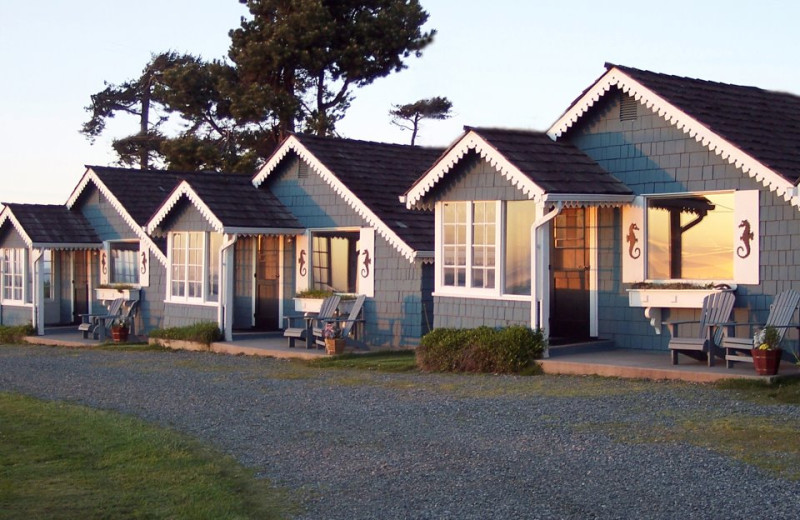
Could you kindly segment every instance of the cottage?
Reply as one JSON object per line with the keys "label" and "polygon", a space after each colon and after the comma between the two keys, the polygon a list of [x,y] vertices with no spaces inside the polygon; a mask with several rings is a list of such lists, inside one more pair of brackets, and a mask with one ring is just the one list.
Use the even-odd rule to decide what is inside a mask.
{"label": "cottage", "polygon": [[44,333],[44,325],[74,323],[80,320],[79,314],[89,312],[88,279],[88,259],[101,248],[101,241],[84,215],[60,205],[24,204],[6,203],[0,215],[0,258],[2,262],[2,275],[0,279],[0,324],[11,325],[31,323],[40,335]]}
{"label": "cottage", "polygon": [[660,321],[669,315],[671,319],[696,318],[699,301],[697,291],[677,291],[665,301],[662,294],[630,289],[633,282],[661,283],[678,281],[695,285],[724,284],[736,290],[736,316],[739,321],[765,321],[774,296],[781,291],[800,287],[800,221],[797,185],[800,175],[800,97],[791,94],[668,75],[608,64],[606,72],[577,99],[548,131],[553,138],[575,145],[630,187],[636,195],[634,203],[619,211],[607,211],[600,217],[608,232],[601,239],[610,252],[598,296],[603,301],[599,333],[624,347],[662,349],[670,339],[660,332]]}
{"label": "cottage", "polygon": [[542,132],[478,128],[467,128],[464,133],[406,193],[404,199],[409,208],[426,208],[435,210],[435,327],[505,326],[522,324],[545,329],[553,341],[583,339],[598,336],[599,303],[596,289],[601,278],[598,239],[598,213],[603,208],[618,207],[633,200],[632,191],[579,150],[567,142],[555,142]]}
{"label": "cottage", "polygon": [[[293,134],[283,142],[252,180],[254,187],[269,191],[289,209],[306,230],[292,241],[285,241],[284,246],[292,255],[292,276],[284,276],[282,293],[285,299],[308,289],[331,290],[338,292],[364,294],[365,342],[374,346],[415,346],[432,325],[433,251],[434,242],[433,213],[426,211],[410,211],[398,198],[421,172],[426,170],[443,151],[439,149]],[[283,305],[284,310],[290,306],[288,299]]]}
{"label": "cottage", "polygon": [[167,240],[167,275],[165,296],[164,327],[180,326],[202,321],[216,321],[230,342],[233,329],[277,330],[281,326],[285,300],[283,279],[292,279],[293,254],[287,256],[287,244],[306,231],[286,207],[269,191],[256,189],[247,176],[217,174],[186,175],[145,226],[149,234]]}

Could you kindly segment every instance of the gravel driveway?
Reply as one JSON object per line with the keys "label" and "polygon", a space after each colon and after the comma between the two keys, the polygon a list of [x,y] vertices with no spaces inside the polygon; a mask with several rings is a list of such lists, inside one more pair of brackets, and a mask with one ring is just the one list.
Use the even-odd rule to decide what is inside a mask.
{"label": "gravel driveway", "polygon": [[531,378],[378,373],[346,370],[319,370],[280,360],[184,352],[123,352],[35,347],[0,347],[0,389],[132,414],[206,440],[300,497],[306,510],[299,518],[327,519],[398,518],[507,519],[511,518],[578,519],[796,518],[800,483],[775,477],[709,449],[674,443],[631,442],[622,438],[685,418],[739,414],[800,419],[800,410],[794,406],[761,407],[736,400],[717,390],[693,385],[562,377]]}

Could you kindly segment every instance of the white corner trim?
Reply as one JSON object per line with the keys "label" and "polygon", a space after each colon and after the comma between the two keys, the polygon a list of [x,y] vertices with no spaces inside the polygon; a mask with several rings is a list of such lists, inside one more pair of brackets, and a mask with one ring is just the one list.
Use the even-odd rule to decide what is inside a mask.
{"label": "white corner trim", "polygon": [[565,113],[546,131],[551,138],[556,139],[565,133],[570,128],[602,97],[614,86],[631,96],[645,106],[723,159],[751,177],[796,207],[800,208],[800,202],[793,184],[780,175],[692,117],[619,69],[612,67],[582,96],[569,107]]}
{"label": "white corner trim", "polygon": [[66,204],[70,210],[89,183],[93,183],[96,187],[128,225],[140,240],[144,242],[147,247],[163,266],[167,267],[168,261],[166,256],[155,244],[145,230],[143,226],[139,226],[133,218],[119,201],[90,167],[87,171],[69,198]]}
{"label": "white corner trim", "polygon": [[21,225],[11,210],[7,205],[0,214],[0,228],[8,219],[12,224],[15,229],[18,232],[28,248],[33,248],[33,242],[32,240]]}
{"label": "white corner trim", "polygon": [[535,200],[541,199],[544,191],[477,133],[473,130],[468,130],[448,151],[445,155],[426,172],[404,196],[407,208],[412,209],[469,151],[474,150],[514,186],[519,189],[529,198]]}
{"label": "white corner trim", "polygon": [[296,136],[292,134],[272,156],[269,160],[254,177],[252,181],[255,187],[259,187],[275,169],[290,150],[295,152],[303,160],[308,163],[313,170],[361,217],[409,261],[413,262],[416,251],[407,244],[373,212],[330,170],[305,147]]}
{"label": "white corner trim", "polygon": [[150,220],[145,226],[145,230],[148,234],[152,233],[171,211],[184,195],[218,233],[223,233],[223,227],[222,223],[192,188],[188,181],[183,180],[173,191],[167,199],[162,204]]}

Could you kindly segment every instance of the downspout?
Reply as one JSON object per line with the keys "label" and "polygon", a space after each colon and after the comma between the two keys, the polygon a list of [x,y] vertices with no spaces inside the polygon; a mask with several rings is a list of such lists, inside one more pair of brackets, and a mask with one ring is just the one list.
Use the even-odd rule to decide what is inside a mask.
{"label": "downspout", "polygon": [[[538,246],[537,235],[540,228],[547,224],[557,216],[563,210],[563,202],[559,200],[549,212],[536,219],[532,224],[530,229],[531,249],[531,327],[534,329],[543,328],[547,337],[550,328],[542,325],[542,310],[541,308],[542,300],[539,296],[539,275],[538,256],[536,253]],[[543,356],[546,358],[549,357],[549,349],[545,349]]]}
{"label": "downspout", "polygon": [[228,251],[237,241],[238,235],[232,235],[225,234],[223,237],[223,242],[220,248],[219,254],[220,278],[219,299],[218,312],[218,326],[223,332],[226,341],[232,341],[232,334],[231,327],[226,326],[226,321],[228,317],[226,314],[229,304],[233,302],[228,301],[228,290],[229,282],[227,274],[228,270],[228,264],[226,260]]}

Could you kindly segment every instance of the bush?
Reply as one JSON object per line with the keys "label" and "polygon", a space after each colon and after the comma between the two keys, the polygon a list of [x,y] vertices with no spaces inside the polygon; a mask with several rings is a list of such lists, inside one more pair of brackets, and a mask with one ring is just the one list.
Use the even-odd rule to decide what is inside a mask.
{"label": "bush", "polygon": [[216,322],[209,321],[182,327],[175,327],[151,330],[149,338],[176,340],[191,341],[209,345],[213,342],[221,340],[223,336]]}
{"label": "bush", "polygon": [[10,326],[6,326],[0,325],[0,344],[14,344],[21,343],[25,336],[33,335],[35,332],[35,328],[29,323],[24,325]]}
{"label": "bush", "polygon": [[416,351],[416,361],[421,370],[436,372],[524,373],[535,366],[534,360],[541,357],[546,344],[542,331],[520,326],[513,326],[500,329],[481,327],[474,329],[435,329],[423,337]]}

